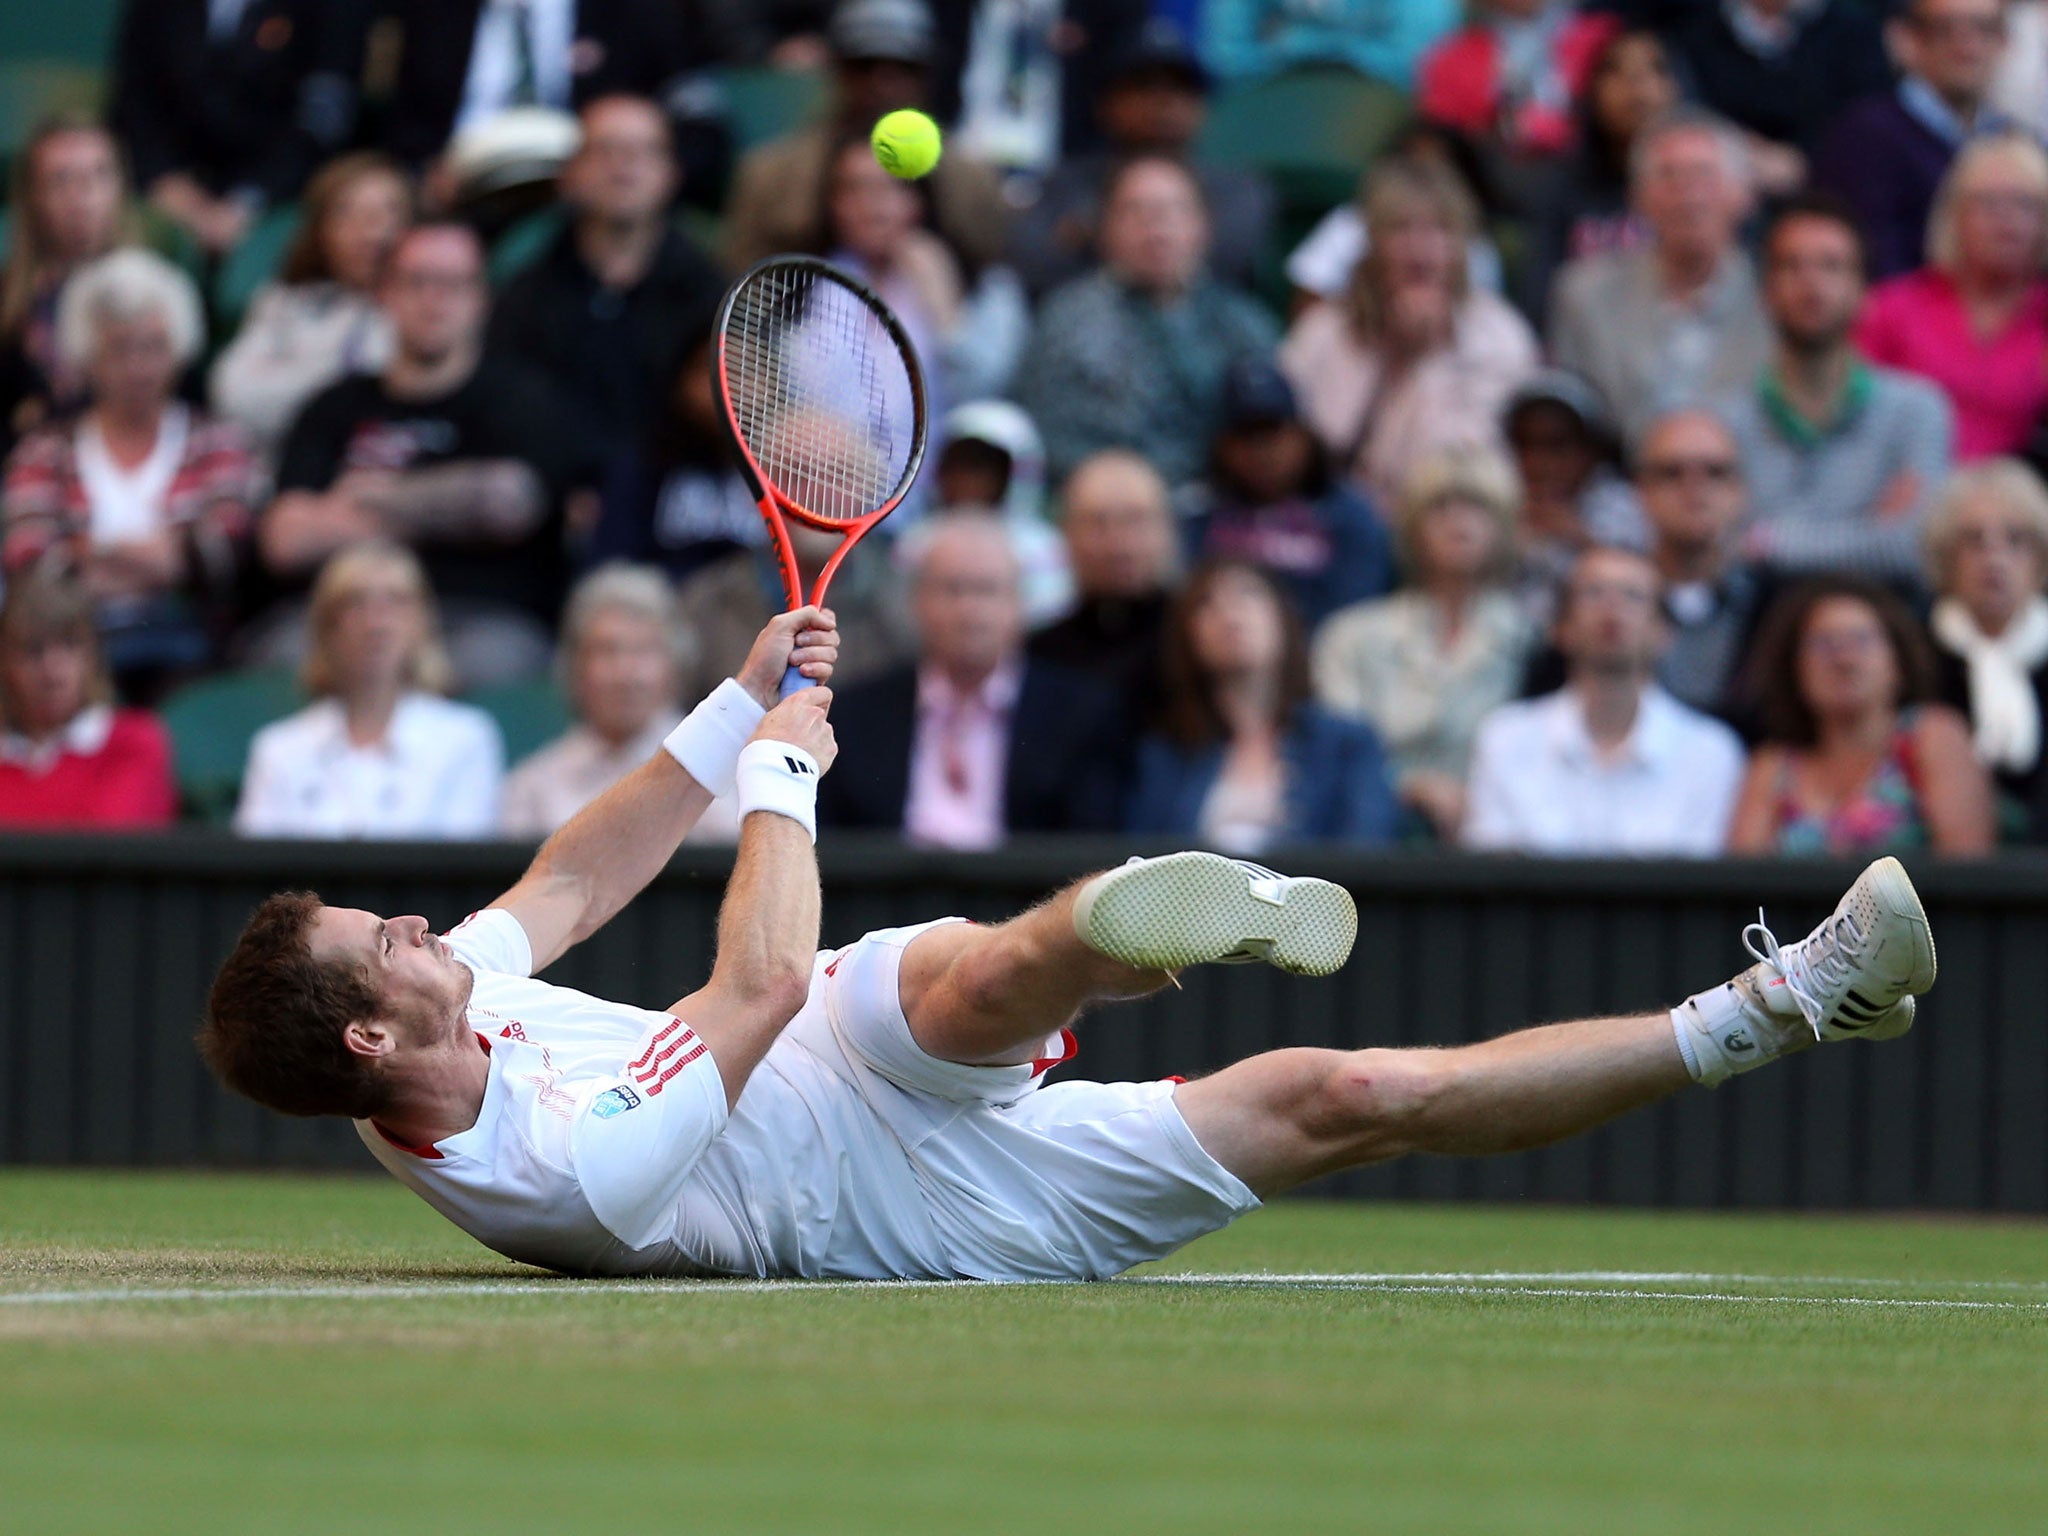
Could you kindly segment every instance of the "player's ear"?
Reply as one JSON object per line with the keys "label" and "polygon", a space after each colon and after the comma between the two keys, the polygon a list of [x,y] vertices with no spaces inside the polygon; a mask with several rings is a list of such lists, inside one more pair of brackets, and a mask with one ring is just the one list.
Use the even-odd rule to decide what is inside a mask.
{"label": "player's ear", "polygon": [[389,1054],[396,1046],[396,1038],[385,1022],[380,1020],[353,1021],[345,1027],[343,1037],[346,1048],[358,1057],[374,1058]]}

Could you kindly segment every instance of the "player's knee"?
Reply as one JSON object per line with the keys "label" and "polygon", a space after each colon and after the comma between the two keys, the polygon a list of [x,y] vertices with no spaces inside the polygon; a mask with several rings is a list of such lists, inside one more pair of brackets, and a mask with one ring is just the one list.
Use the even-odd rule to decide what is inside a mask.
{"label": "player's knee", "polygon": [[1375,1157],[1391,1157],[1415,1150],[1424,1141],[1428,1124],[1447,1082],[1442,1055],[1435,1052],[1370,1049],[1336,1054],[1326,1069],[1314,1098],[1307,1127],[1317,1138],[1343,1142],[1367,1141]]}

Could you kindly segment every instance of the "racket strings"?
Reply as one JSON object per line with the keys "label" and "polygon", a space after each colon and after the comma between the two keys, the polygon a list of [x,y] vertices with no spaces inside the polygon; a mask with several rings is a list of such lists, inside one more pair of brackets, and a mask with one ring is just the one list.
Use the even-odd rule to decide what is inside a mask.
{"label": "racket strings", "polygon": [[916,403],[910,368],[894,335],[857,293],[811,268],[769,268],[750,277],[733,299],[725,340],[725,381],[740,435],[765,477],[783,496],[822,520],[856,521],[884,505],[904,487],[915,446]]}

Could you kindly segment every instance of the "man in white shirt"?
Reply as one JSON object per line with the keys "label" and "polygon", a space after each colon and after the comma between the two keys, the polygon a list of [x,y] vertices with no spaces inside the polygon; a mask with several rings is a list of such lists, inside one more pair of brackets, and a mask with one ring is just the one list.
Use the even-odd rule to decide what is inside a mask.
{"label": "man in white shirt", "polygon": [[1728,727],[1679,703],[1654,682],[1655,667],[1668,637],[1656,567],[1640,553],[1597,547],[1580,556],[1561,593],[1556,639],[1567,660],[1568,682],[1554,694],[1497,707],[1481,724],[1470,774],[1464,842],[1468,847],[1561,855],[1710,855],[1720,853],[1744,769],[1744,749]]}
{"label": "man in white shirt", "polygon": [[[949,920],[871,934],[836,952],[816,952],[820,897],[813,843],[816,782],[836,756],[825,689],[809,687],[768,710],[792,660],[815,682],[829,674],[836,643],[829,615],[811,608],[772,621],[737,678],[721,685],[647,763],[561,829],[510,892],[442,939],[422,919],[327,907],[306,892],[274,896],[260,907],[215,982],[199,1047],[229,1086],[286,1113],[349,1113],[378,1161],[465,1230],[507,1256],[567,1272],[1092,1279],[1156,1258],[1309,1178],[1417,1150],[1475,1154],[1543,1145],[1696,1081],[1709,1083],[1820,1040],[1903,1033],[1935,972],[1926,919],[1897,861],[1874,864],[1815,935],[1784,947],[1756,928],[1756,967],[1667,1013],[1557,1025],[1451,1051],[1268,1052],[1193,1083],[1039,1085],[1043,1069],[1073,1053],[1070,1023],[1091,1003],[1152,993],[1188,964],[1247,958],[1305,975],[1328,975],[1348,957],[1357,917],[1344,891],[1200,852],[1129,862],[994,927]],[[690,823],[730,780],[744,817],[710,979],[663,1013],[620,1005],[529,978],[614,915],[662,866]]]}

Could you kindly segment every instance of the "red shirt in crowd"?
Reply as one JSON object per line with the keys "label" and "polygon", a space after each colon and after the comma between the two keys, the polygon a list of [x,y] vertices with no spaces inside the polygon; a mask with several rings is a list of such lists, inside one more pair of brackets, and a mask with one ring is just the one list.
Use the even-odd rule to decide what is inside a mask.
{"label": "red shirt in crowd", "polygon": [[1603,46],[1623,28],[1619,17],[1591,14],[1560,17],[1549,41],[1549,52],[1537,79],[1517,84],[1507,80],[1500,37],[1495,29],[1482,23],[1468,25],[1443,40],[1421,61],[1418,77],[1418,107],[1423,117],[1473,137],[1497,133],[1508,149],[1517,154],[1557,155],[1572,147],[1577,132],[1572,106],[1584,89],[1594,60]]}
{"label": "red shirt in crowd", "polygon": [[1928,268],[1883,282],[1871,291],[1856,329],[1856,344],[1871,362],[1920,375],[1937,384],[1950,398],[1956,414],[1955,459],[1963,462],[2022,450],[2048,403],[2048,281],[2036,282],[2013,321],[1997,334],[1978,338],[1952,279],[1939,269]]}
{"label": "red shirt in crowd", "polygon": [[81,712],[55,739],[33,744],[13,733],[0,734],[0,827],[137,828],[171,823],[176,811],[169,738],[160,722],[148,712],[94,705]]}

